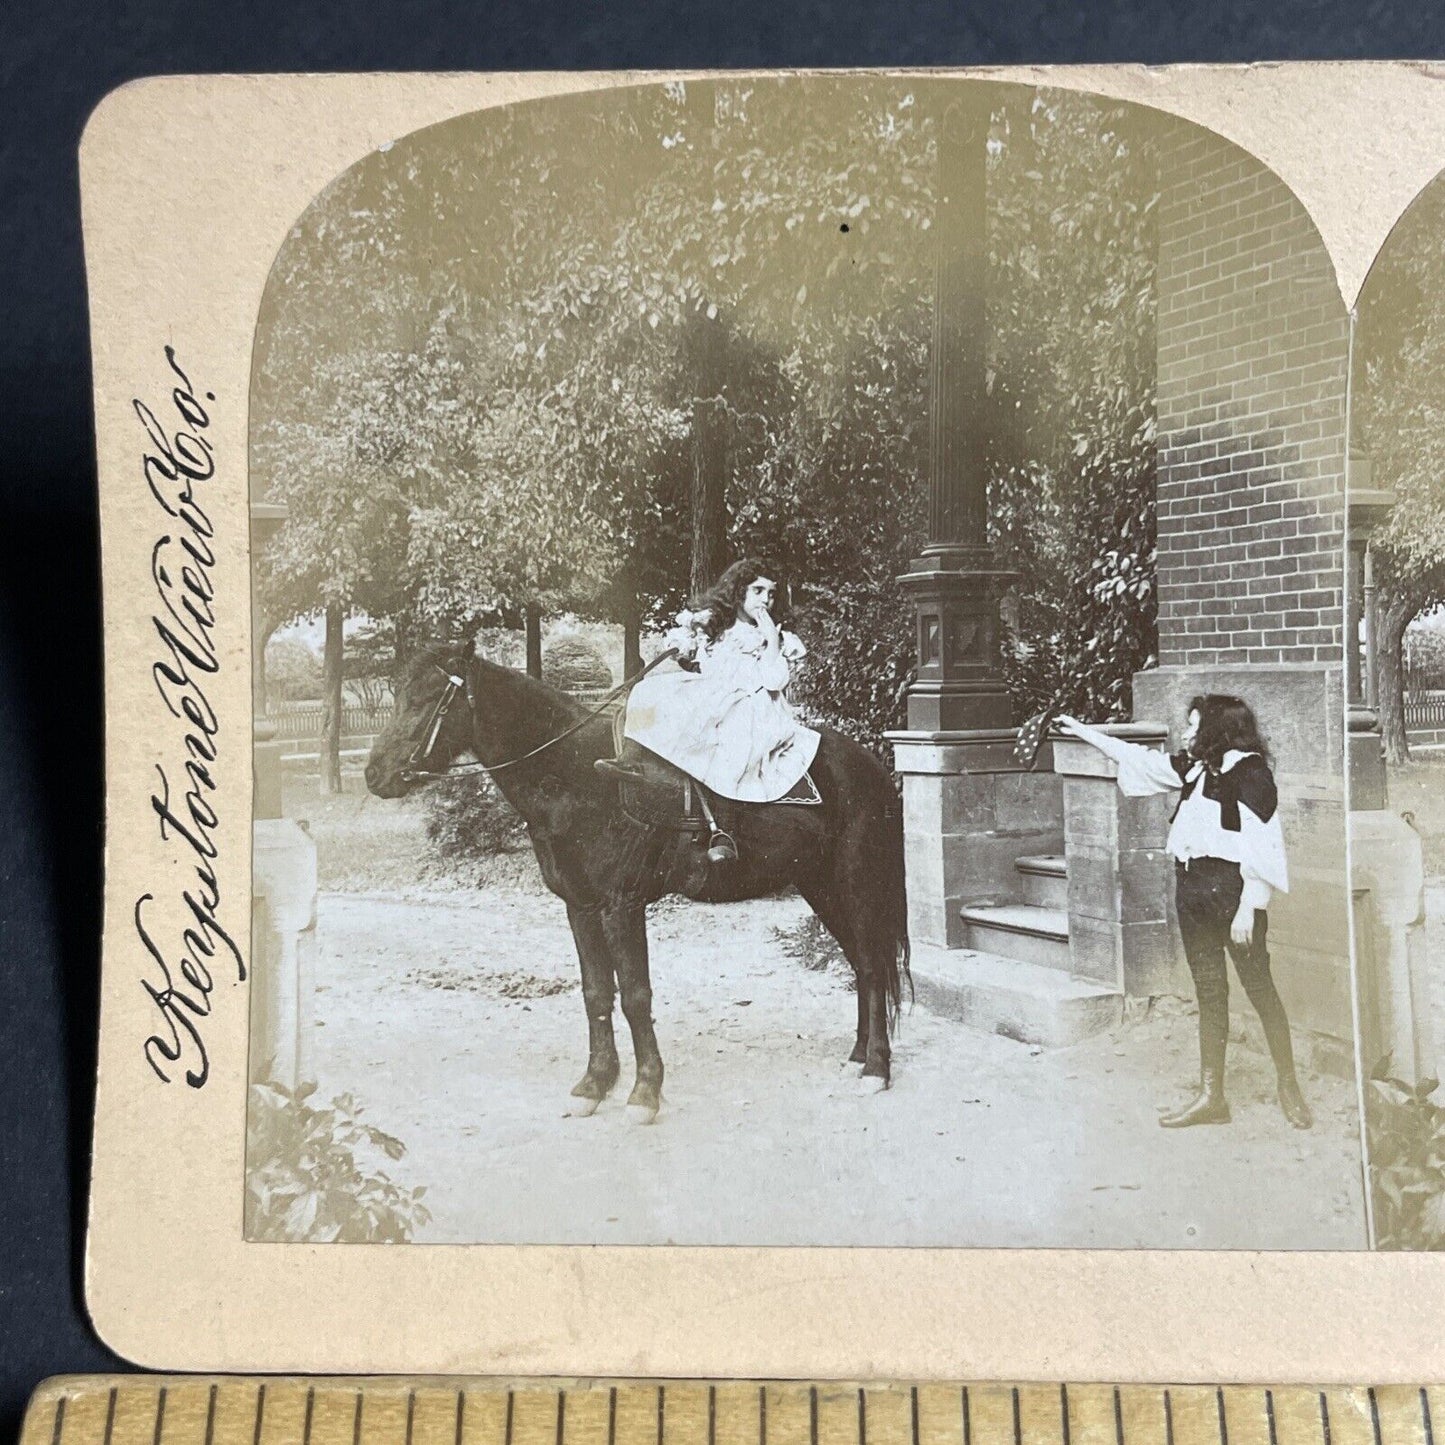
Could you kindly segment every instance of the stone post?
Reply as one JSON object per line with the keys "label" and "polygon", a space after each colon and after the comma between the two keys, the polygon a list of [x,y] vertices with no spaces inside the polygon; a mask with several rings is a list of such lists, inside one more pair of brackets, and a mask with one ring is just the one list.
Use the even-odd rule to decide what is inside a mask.
{"label": "stone post", "polygon": [[[1090,745],[1068,737],[1053,742],[1053,767],[1063,785],[1064,850],[1067,858],[1069,941],[1072,972],[1112,987],[1128,998],[1189,992],[1189,979],[1181,967],[1173,917],[1173,864],[1164,850],[1172,795],[1129,798],[1117,787],[1118,766]],[[1156,746],[1167,743],[1167,729],[1153,723],[1112,724],[1101,730],[1135,743]]]}
{"label": "stone post", "polygon": [[1362,1066],[1368,1075],[1388,1053],[1391,1074],[1412,1083],[1438,1075],[1444,1064],[1441,1033],[1445,1026],[1445,960],[1431,959],[1426,948],[1423,855],[1419,837],[1400,815],[1383,809],[1350,813],[1351,868],[1361,1000]]}
{"label": "stone post", "polygon": [[[252,588],[253,783],[253,834],[250,1065],[251,1082],[276,1082],[292,1090],[317,1078],[314,1060],[315,991],[314,964],[317,893],[317,862],[314,841],[297,823],[282,816],[280,746],[264,709],[265,689],[263,627],[259,599]],[[251,550],[254,557],[281,526],[287,514],[284,505],[251,503]]]}
{"label": "stone post", "polygon": [[1373,488],[1370,462],[1357,454],[1351,454],[1347,469],[1346,684],[1346,765],[1350,810],[1377,810],[1387,806],[1385,757],[1375,704],[1373,653],[1375,638],[1370,536],[1393,506],[1394,493]]}
{"label": "stone post", "polygon": [[[281,746],[276,740],[276,728],[266,715],[265,694],[264,622],[253,572],[251,596],[253,718],[253,818],[281,818]],[[253,502],[250,508],[250,541],[252,559],[259,554],[285,521],[287,509],[283,504]]]}
{"label": "stone post", "polygon": [[277,1082],[292,1090],[317,1078],[314,1057],[317,864],[315,843],[299,825],[290,819],[256,819],[254,826],[252,907],[252,972],[250,1069],[252,1082]]}

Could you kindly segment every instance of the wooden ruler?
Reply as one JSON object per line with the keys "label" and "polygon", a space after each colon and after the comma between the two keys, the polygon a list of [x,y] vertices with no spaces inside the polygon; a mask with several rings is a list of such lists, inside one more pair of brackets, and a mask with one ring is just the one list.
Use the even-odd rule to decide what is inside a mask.
{"label": "wooden ruler", "polygon": [[720,1383],[362,1378],[63,1376],[42,1384],[31,1401],[20,1445],[1434,1445],[1432,1405],[1441,1399],[1437,1387],[1262,1387],[956,1384]]}

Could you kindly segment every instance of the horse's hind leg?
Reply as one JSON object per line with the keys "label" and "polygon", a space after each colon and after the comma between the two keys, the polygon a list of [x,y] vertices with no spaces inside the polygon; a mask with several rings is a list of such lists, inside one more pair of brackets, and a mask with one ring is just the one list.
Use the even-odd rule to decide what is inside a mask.
{"label": "horse's hind leg", "polygon": [[615,989],[611,951],[599,913],[568,904],[568,914],[581,967],[583,996],[588,1018],[589,1056],[586,1072],[572,1090],[573,1104],[569,1111],[576,1115],[590,1115],[615,1085],[620,1071],[613,1024]]}
{"label": "horse's hind leg", "polygon": [[854,1045],[847,1062],[861,1065],[866,1062],[870,1027],[868,993],[860,960],[861,956],[849,913],[830,891],[819,884],[800,885],[800,891],[820,921],[838,943],[854,972],[857,1007],[857,1025]]}
{"label": "horse's hind leg", "polygon": [[636,1065],[636,1080],[627,1105],[628,1116],[637,1123],[653,1123],[660,1107],[663,1076],[663,1064],[653,1025],[645,908],[641,903],[626,903],[604,911],[602,918],[621,994],[622,1008],[632,1035]]}

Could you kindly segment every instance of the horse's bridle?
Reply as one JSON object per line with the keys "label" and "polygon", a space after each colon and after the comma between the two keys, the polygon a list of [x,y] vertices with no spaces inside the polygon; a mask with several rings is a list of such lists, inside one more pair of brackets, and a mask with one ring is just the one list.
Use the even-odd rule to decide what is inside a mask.
{"label": "horse's bridle", "polygon": [[470,704],[470,689],[465,679],[452,674],[438,664],[437,669],[447,678],[447,684],[434,706],[426,727],[424,738],[417,741],[402,771],[402,778],[407,781],[456,775],[475,770],[471,764],[457,769],[447,769],[440,772],[426,770],[426,765],[435,748],[448,712],[457,695],[465,689]]}
{"label": "horse's bridle", "polygon": [[571,736],[592,721],[654,668],[678,654],[675,648],[666,651],[610,691],[582,717],[558,734],[521,756],[495,764],[478,763],[457,765],[440,771],[427,770],[426,766],[435,748],[448,713],[457,696],[465,692],[469,708],[473,702],[470,678],[453,674],[439,664],[434,664],[447,682],[428,720],[425,731],[414,747],[401,774],[404,780],[435,779],[481,772],[492,774],[526,762]]}

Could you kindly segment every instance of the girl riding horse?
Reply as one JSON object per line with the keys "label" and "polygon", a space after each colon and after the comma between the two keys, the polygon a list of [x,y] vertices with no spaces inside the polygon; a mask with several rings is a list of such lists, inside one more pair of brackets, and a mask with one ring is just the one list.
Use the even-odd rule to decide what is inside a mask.
{"label": "girl riding horse", "polygon": [[667,639],[684,671],[650,673],[633,688],[628,704],[621,757],[601,763],[604,769],[624,775],[639,773],[643,750],[661,757],[723,797],[747,803],[767,803],[783,798],[799,783],[816,756],[821,735],[798,721],[785,696],[793,665],[806,655],[799,638],[779,628],[772,615],[777,586],[766,564],[748,557],[733,564],[679,616]]}

